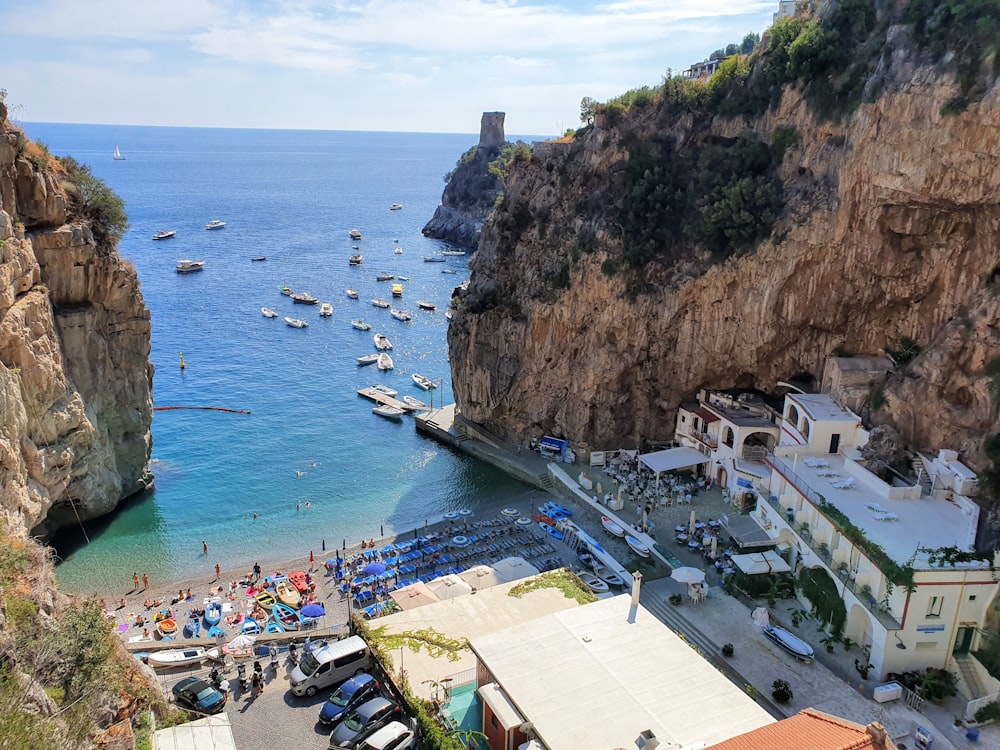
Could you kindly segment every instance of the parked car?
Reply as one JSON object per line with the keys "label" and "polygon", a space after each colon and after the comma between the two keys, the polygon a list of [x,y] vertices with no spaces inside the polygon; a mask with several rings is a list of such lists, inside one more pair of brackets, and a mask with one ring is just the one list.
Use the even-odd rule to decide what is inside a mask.
{"label": "parked car", "polygon": [[319,716],[319,722],[323,724],[333,724],[344,718],[356,707],[379,695],[380,684],[371,674],[364,673],[352,678],[341,684],[329,697],[322,707]]}
{"label": "parked car", "polygon": [[190,710],[207,714],[214,714],[223,710],[226,702],[226,696],[209,683],[194,676],[183,679],[172,687],[172,693],[176,703]]}
{"label": "parked car", "polygon": [[414,731],[406,725],[397,721],[393,721],[375,732],[357,746],[357,750],[413,750],[416,746],[416,736]]}
{"label": "parked car", "polygon": [[352,750],[360,742],[366,739],[376,731],[392,721],[402,717],[401,708],[395,703],[383,697],[376,697],[362,704],[341,721],[330,735],[329,748],[345,748]]}

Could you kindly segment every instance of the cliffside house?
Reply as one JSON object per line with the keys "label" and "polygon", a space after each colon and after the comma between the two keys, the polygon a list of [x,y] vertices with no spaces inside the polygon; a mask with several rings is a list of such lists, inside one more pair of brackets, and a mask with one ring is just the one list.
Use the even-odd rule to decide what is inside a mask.
{"label": "cliffside house", "polygon": [[688,69],[684,70],[681,74],[684,78],[706,81],[718,70],[720,66],[729,56],[720,58],[705,60],[699,63],[692,64]]}

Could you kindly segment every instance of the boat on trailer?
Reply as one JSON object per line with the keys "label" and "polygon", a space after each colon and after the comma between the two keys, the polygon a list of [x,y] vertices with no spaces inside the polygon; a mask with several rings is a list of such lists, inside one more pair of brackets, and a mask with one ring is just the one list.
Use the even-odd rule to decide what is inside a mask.
{"label": "boat on trailer", "polygon": [[799,660],[807,662],[811,662],[814,657],[814,650],[809,644],[785,629],[777,626],[768,626],[763,629],[764,635],[784,650]]}

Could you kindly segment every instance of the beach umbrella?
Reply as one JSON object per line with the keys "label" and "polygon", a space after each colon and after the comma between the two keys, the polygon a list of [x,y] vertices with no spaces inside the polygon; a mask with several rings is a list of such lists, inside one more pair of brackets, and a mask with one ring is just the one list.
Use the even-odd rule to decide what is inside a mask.
{"label": "beach umbrella", "polygon": [[510,517],[519,516],[519,510],[513,507],[508,507],[501,511],[502,515]]}
{"label": "beach umbrella", "polygon": [[451,541],[452,546],[459,547],[464,547],[469,545],[470,541],[468,537],[461,535],[452,538]]}
{"label": "beach umbrella", "polygon": [[364,566],[363,571],[366,576],[377,576],[383,573],[387,570],[387,566],[380,562],[373,562]]}
{"label": "beach umbrella", "polygon": [[449,511],[444,514],[443,518],[446,520],[456,520],[459,516],[459,511]]}
{"label": "beach umbrella", "polygon": [[320,617],[325,615],[325,610],[320,604],[308,604],[301,609],[301,615],[308,617]]}
{"label": "beach umbrella", "polygon": [[474,515],[473,511],[467,509],[463,509],[458,511],[458,516],[464,518],[472,517]]}
{"label": "beach umbrella", "polygon": [[242,650],[251,648],[254,644],[256,640],[254,636],[246,634],[242,634],[237,636],[228,643],[229,649]]}
{"label": "beach umbrella", "polygon": [[711,556],[714,560],[716,558],[718,550],[718,537],[714,535],[711,538]]}
{"label": "beach umbrella", "polygon": [[703,570],[689,566],[683,566],[674,569],[671,573],[671,578],[678,582],[688,584],[702,582],[705,580],[705,573]]}
{"label": "beach umbrella", "polygon": [[696,515],[696,511],[692,509],[690,514],[689,527],[689,534],[693,536],[695,531]]}
{"label": "beach umbrella", "polygon": [[519,526],[526,527],[531,526],[533,522],[529,517],[523,516],[518,518],[515,524]]}

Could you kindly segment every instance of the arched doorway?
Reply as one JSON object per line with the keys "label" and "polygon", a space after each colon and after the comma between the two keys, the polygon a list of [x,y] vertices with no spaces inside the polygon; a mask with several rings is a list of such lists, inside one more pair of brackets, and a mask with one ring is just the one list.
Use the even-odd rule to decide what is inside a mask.
{"label": "arched doorway", "polygon": [[728,475],[727,471],[725,467],[719,466],[716,473],[715,480],[716,485],[723,488],[727,487],[727,481]]}

